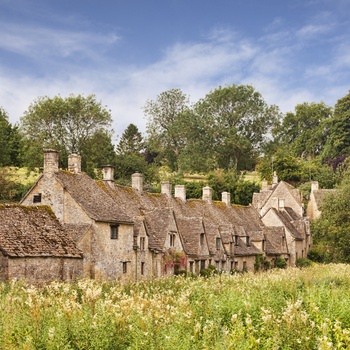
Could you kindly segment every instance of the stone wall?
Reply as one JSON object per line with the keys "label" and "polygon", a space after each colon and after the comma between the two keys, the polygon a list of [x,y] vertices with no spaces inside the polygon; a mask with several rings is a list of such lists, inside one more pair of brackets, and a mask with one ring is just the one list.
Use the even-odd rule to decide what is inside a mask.
{"label": "stone wall", "polygon": [[25,279],[28,283],[39,284],[54,280],[67,281],[74,280],[82,277],[83,271],[83,260],[78,258],[69,258],[39,257],[28,257],[24,258],[8,258],[8,279]]}

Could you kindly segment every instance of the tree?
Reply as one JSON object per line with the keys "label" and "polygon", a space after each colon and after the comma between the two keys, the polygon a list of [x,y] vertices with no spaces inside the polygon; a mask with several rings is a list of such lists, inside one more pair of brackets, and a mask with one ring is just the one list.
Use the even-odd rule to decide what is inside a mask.
{"label": "tree", "polygon": [[295,107],[295,113],[290,112],[286,114],[280,126],[275,131],[274,129],[275,136],[284,147],[288,147],[293,155],[297,157],[310,156],[313,158],[321,153],[329,135],[329,130],[327,122],[332,116],[333,112],[331,107],[326,106],[323,102],[317,103],[309,103],[305,102]]}
{"label": "tree", "polygon": [[160,94],[155,101],[151,100],[147,100],[143,110],[148,119],[147,125],[148,143],[149,151],[158,154],[158,161],[167,165],[173,170],[177,170],[179,156],[185,145],[185,140],[183,130],[185,129],[186,121],[184,117],[185,112],[189,110],[189,98],[179,89],[171,89]]}
{"label": "tree", "polygon": [[[107,137],[111,137],[110,129],[112,120],[110,113],[101,103],[97,101],[94,95],[90,95],[86,97],[71,95],[65,99],[58,95],[52,98],[46,97],[40,97],[31,104],[21,119],[21,123],[20,130],[24,137],[24,148],[23,157],[26,165],[33,166],[40,166],[42,161],[42,148],[54,148],[60,151],[63,156],[66,156],[71,153],[81,153],[85,145],[91,141],[97,133],[103,133]],[[88,162],[90,157],[88,149],[85,146],[82,162],[84,165]],[[100,148],[101,154],[106,150]],[[60,157],[60,159],[65,159],[66,157]]]}
{"label": "tree", "polygon": [[147,175],[147,163],[145,159],[144,149],[145,148],[142,135],[134,124],[130,124],[123,133],[119,142],[117,146],[117,156],[115,176],[119,179],[123,179],[125,183],[130,183],[131,175],[136,172],[140,172]]}
{"label": "tree", "polygon": [[259,92],[249,85],[233,85],[225,87],[220,87],[206,95],[206,97],[198,102],[195,107],[196,113],[202,116],[202,120],[205,125],[207,130],[213,135],[213,143],[208,142],[208,146],[213,147],[213,155],[217,163],[217,167],[224,168],[234,168],[236,169],[249,167],[249,161],[254,160],[261,147],[271,131],[272,127],[278,122],[280,115],[277,107],[267,105]]}
{"label": "tree", "polygon": [[117,154],[121,155],[136,154],[142,154],[144,151],[145,146],[143,140],[142,134],[139,131],[136,125],[132,124],[129,124],[127,128],[123,133],[119,142],[116,149]]}
{"label": "tree", "polygon": [[8,120],[8,115],[6,111],[1,107],[0,108],[0,150],[1,148],[0,157],[0,166],[4,166],[11,165],[11,147],[10,143],[11,137],[11,125]]}
{"label": "tree", "polygon": [[329,194],[327,196],[323,201],[321,209],[322,211],[320,218],[312,223],[312,228],[314,244],[313,251],[323,262],[341,262],[350,263],[350,179],[349,181],[350,172],[348,169],[347,173],[337,191]]}
{"label": "tree", "polygon": [[322,153],[323,158],[335,158],[340,155],[350,155],[350,90],[347,95],[337,101],[334,108],[334,113],[333,117],[329,119],[328,123],[330,130],[329,138],[328,138],[323,154]]}

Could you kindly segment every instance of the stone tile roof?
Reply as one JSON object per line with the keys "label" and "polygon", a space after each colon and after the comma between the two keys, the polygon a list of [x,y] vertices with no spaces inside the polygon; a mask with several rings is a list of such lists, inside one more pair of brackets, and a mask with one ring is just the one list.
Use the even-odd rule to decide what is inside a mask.
{"label": "stone tile roof", "polygon": [[261,254],[262,252],[252,243],[251,243],[248,245],[246,245],[246,244],[242,238],[238,238],[237,245],[234,246],[234,254],[238,256],[245,256]]}
{"label": "stone tile roof", "polygon": [[177,216],[176,221],[179,232],[182,236],[184,245],[184,249],[187,254],[192,255],[200,255],[199,247],[200,241],[200,234],[204,232],[203,222],[201,218],[189,217],[191,218],[185,217],[178,218]]}
{"label": "stone tile roof", "polygon": [[65,230],[68,234],[73,240],[74,242],[78,243],[92,226],[91,224],[70,224],[64,223],[63,226]]}
{"label": "stone tile roof", "polygon": [[128,215],[119,207],[116,204],[96,182],[84,173],[75,174],[64,171],[59,171],[54,174],[57,179],[91,218],[97,221],[116,222],[132,222],[132,218]]}
{"label": "stone tile roof", "polygon": [[285,232],[284,227],[275,227],[271,226],[273,227],[268,227],[264,228],[264,233],[266,241],[266,246],[265,251],[267,255],[272,255],[289,254],[287,244],[286,245]]}
{"label": "stone tile roof", "polygon": [[204,219],[205,232],[208,244],[209,252],[211,254],[213,254],[217,253],[216,244],[216,238],[220,238],[219,237],[223,240],[223,239],[222,235],[220,235],[218,226],[209,222],[205,220]]}
{"label": "stone tile roof", "polygon": [[304,238],[302,233],[294,226],[291,220],[291,218],[288,214],[288,213],[282,210],[276,210],[275,208],[271,208],[278,217],[282,223],[288,230],[294,238],[298,240],[302,240]]}
{"label": "stone tile roof", "polygon": [[0,250],[5,256],[14,257],[57,257],[82,258],[82,253],[76,246],[74,241],[69,237],[69,233],[62,226],[49,208],[45,206],[31,207],[27,207],[15,205],[0,205]]}

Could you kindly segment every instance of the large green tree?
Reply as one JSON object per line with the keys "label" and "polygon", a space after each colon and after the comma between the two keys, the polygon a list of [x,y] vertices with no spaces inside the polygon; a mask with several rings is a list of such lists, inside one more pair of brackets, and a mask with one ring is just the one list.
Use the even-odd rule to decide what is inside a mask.
{"label": "large green tree", "polygon": [[178,170],[178,159],[185,146],[184,130],[186,129],[186,118],[184,117],[189,110],[189,98],[179,89],[172,89],[161,93],[155,100],[147,100],[143,110],[148,119],[147,125],[148,143],[148,148],[150,152],[158,154],[158,161],[163,164],[167,165],[173,170]]}
{"label": "large green tree", "polygon": [[274,130],[275,137],[283,147],[290,149],[291,154],[297,157],[314,157],[319,155],[322,151],[329,135],[329,128],[327,122],[332,116],[333,112],[332,108],[326,105],[322,102],[318,103],[309,103],[305,102],[297,105],[294,113],[290,112],[287,112],[280,126]]}
{"label": "large green tree", "polygon": [[122,179],[125,183],[129,183],[132,174],[136,172],[141,172],[146,175],[147,171],[147,163],[145,159],[145,146],[142,135],[135,124],[129,124],[125,131],[124,131],[116,148],[117,152],[115,175],[118,179]]}
{"label": "large green tree", "polygon": [[321,208],[322,214],[312,225],[312,229],[314,244],[313,250],[320,259],[325,262],[341,262],[350,263],[350,179],[350,170],[348,170],[346,175],[336,192],[329,193],[323,201]]}
{"label": "large green tree", "polygon": [[[98,101],[94,95],[90,95],[86,97],[79,95],[71,95],[65,98],[58,96],[52,98],[48,97],[40,97],[35,100],[25,112],[21,120],[20,130],[24,137],[24,146],[23,159],[26,165],[31,166],[40,166],[42,161],[42,148],[55,148],[61,152],[61,161],[65,160],[67,155],[71,153],[82,153],[82,163],[86,164],[90,161],[91,155],[89,150],[93,141],[99,142],[101,141],[96,135],[102,135],[105,143],[111,144],[111,123],[112,121],[110,111]],[[110,147],[95,147],[94,152],[95,160],[100,159],[106,161],[105,157],[106,151],[110,153]],[[98,166],[103,164],[94,164]],[[96,154],[97,149],[99,154]]]}
{"label": "large green tree", "polygon": [[325,147],[323,154],[323,158],[335,158],[340,155],[350,155],[350,90],[347,95],[337,101],[334,108],[334,113],[333,118],[330,119],[328,124],[330,129],[330,134]]}
{"label": "large green tree", "polygon": [[230,85],[232,86],[219,87],[208,94],[195,105],[196,114],[200,115],[203,123],[203,129],[206,133],[211,135],[211,139],[207,141],[207,146],[212,148],[212,153],[217,167],[224,168],[244,169],[251,166],[264,143],[269,136],[272,129],[278,121],[280,117],[279,109],[275,106],[268,106],[259,92],[249,85]]}

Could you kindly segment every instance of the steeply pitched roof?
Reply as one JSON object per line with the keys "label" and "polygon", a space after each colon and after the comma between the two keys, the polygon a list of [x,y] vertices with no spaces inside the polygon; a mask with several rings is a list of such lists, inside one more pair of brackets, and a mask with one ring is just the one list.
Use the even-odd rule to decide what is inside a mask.
{"label": "steeply pitched roof", "polygon": [[302,240],[304,238],[302,233],[294,226],[289,215],[285,211],[281,210],[276,210],[275,208],[271,208],[271,210],[275,213],[286,228],[291,234],[294,238],[298,240]]}
{"label": "steeply pitched roof", "polygon": [[87,175],[84,173],[75,174],[64,171],[58,171],[54,175],[62,185],[70,194],[74,199],[92,219],[97,221],[116,222],[124,222],[131,223],[132,221],[131,217],[124,212],[121,208],[117,206],[110,196],[108,196],[98,184]]}
{"label": "steeply pitched roof", "polygon": [[14,257],[61,257],[82,258],[82,253],[76,246],[73,240],[69,236],[68,232],[63,228],[50,209],[45,206],[31,207],[4,205],[0,205],[0,249],[5,256]]}
{"label": "steeply pitched roof", "polygon": [[288,254],[288,248],[286,242],[286,240],[282,238],[286,236],[285,235],[284,227],[280,226],[281,227],[277,227],[271,226],[273,227],[268,227],[264,228],[264,233],[266,240],[266,246],[265,251],[267,255],[273,255]]}
{"label": "steeply pitched roof", "polygon": [[187,254],[192,255],[200,255],[199,248],[200,238],[200,234],[204,232],[203,222],[201,218],[193,218],[177,217],[176,220],[179,232],[183,236],[184,249]]}

